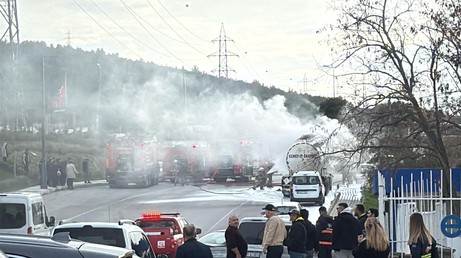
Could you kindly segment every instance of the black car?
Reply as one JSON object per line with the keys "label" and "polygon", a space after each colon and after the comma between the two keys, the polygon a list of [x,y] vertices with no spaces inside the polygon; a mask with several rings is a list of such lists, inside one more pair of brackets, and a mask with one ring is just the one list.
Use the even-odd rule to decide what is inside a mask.
{"label": "black car", "polygon": [[128,249],[97,244],[88,243],[71,239],[68,233],[60,233],[51,238],[47,236],[17,235],[12,235],[0,234],[0,249],[7,257],[22,258],[32,257],[37,258],[62,257],[69,258],[129,258],[133,257],[134,252]]}
{"label": "black car", "polygon": [[[262,240],[264,235],[264,231],[267,218],[255,217],[245,217],[240,220],[239,229],[240,232],[248,244],[248,252],[246,257],[257,257],[261,258],[266,256],[263,253]],[[283,253],[282,258],[288,258],[290,257],[288,253],[286,246]],[[289,230],[291,225],[286,225],[287,233]]]}

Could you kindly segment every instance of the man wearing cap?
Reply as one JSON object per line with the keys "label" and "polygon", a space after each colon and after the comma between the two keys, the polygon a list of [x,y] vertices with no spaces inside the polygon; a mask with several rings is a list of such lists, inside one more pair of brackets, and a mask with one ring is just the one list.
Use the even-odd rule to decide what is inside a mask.
{"label": "man wearing cap", "polygon": [[306,247],[307,235],[306,228],[304,225],[304,218],[300,215],[298,210],[294,209],[288,213],[290,216],[290,220],[292,221],[292,225],[287,237],[284,242],[284,243],[288,248],[289,253],[291,258],[307,258],[307,252]]}
{"label": "man wearing cap", "polygon": [[282,219],[280,219],[277,215],[275,206],[271,204],[267,204],[264,209],[265,211],[265,215],[268,219],[265,226],[263,239],[262,243],[263,247],[263,253],[266,254],[266,258],[281,258],[284,249],[283,246],[283,242],[287,235],[285,224]]}

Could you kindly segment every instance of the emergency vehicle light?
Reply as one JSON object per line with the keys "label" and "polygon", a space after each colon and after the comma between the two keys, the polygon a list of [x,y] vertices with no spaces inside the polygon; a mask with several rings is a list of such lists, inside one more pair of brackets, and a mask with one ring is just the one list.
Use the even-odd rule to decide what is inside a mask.
{"label": "emergency vehicle light", "polygon": [[142,216],[143,218],[148,219],[156,219],[160,218],[160,215],[162,214],[158,213],[143,213]]}

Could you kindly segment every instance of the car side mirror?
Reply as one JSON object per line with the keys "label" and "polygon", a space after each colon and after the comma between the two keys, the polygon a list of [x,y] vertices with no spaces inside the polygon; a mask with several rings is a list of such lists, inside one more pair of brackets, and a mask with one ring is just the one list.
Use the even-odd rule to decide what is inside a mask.
{"label": "car side mirror", "polygon": [[51,227],[55,226],[55,221],[56,221],[54,216],[50,216],[49,220],[47,224],[47,226]]}
{"label": "car side mirror", "polygon": [[196,228],[196,234],[198,235],[202,233],[202,232],[201,228]]}

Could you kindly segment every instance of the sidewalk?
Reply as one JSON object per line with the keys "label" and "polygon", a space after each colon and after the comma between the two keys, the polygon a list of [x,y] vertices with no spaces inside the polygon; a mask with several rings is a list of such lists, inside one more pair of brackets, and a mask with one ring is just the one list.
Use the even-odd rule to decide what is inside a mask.
{"label": "sidewalk", "polygon": [[[49,187],[46,188],[48,189],[41,189],[40,185],[35,185],[37,186],[34,186],[19,190],[16,192],[30,192],[39,193],[42,195],[57,191],[67,190],[67,186]],[[91,181],[91,183],[85,183],[82,181],[74,182],[74,188],[85,188],[93,186],[102,185],[107,185],[107,181],[105,180],[93,180],[95,181]]]}

